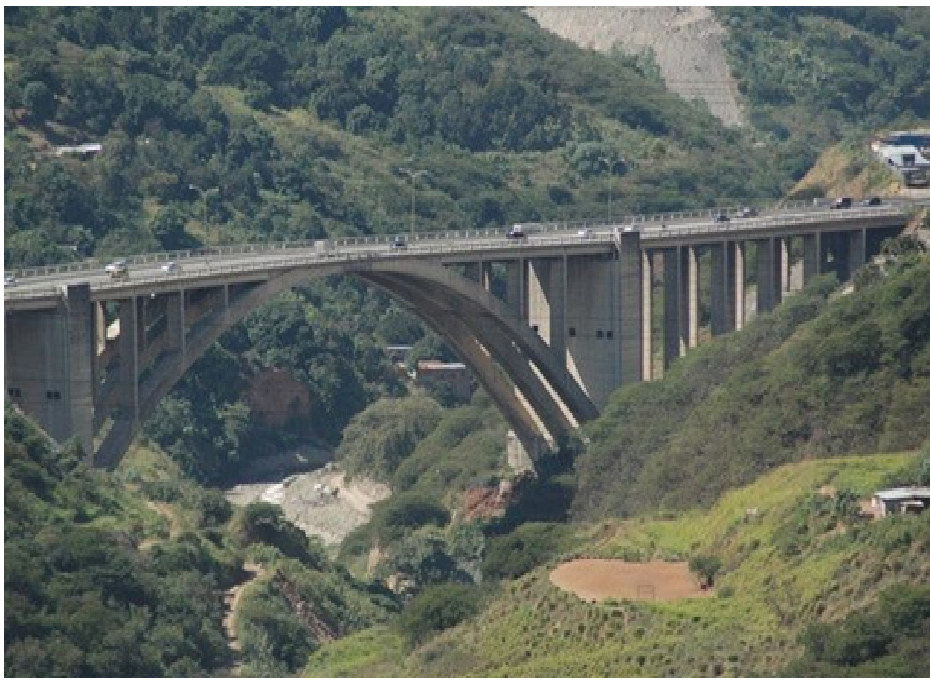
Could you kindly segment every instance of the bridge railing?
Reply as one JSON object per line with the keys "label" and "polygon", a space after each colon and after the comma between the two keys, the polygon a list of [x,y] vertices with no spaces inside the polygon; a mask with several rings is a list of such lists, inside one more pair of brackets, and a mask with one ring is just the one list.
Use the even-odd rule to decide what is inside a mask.
{"label": "bridge railing", "polygon": [[[930,200],[915,200],[901,204],[829,211],[809,201],[791,201],[781,205],[780,210],[805,209],[801,212],[742,218],[728,222],[712,222],[713,218],[720,214],[735,215],[740,208],[732,208],[685,211],[652,215],[625,215],[609,221],[605,219],[535,223],[523,223],[524,231],[529,235],[577,231],[585,229],[600,230],[610,227],[670,225],[668,236],[680,236],[712,230],[717,232],[744,231],[780,225],[815,222],[828,215],[831,220],[903,213],[907,207],[921,207],[930,205]],[[303,240],[218,246],[140,255],[123,258],[130,265],[150,264],[210,257],[264,253],[286,250],[313,250],[325,253],[344,248],[390,245],[399,239],[410,245],[465,239],[498,239],[506,236],[507,228],[491,228],[455,231],[406,233],[390,235],[334,238],[327,240]],[[40,267],[24,268],[14,273],[17,278],[29,278],[101,270],[104,264],[99,258],[80,262]],[[707,225],[671,226],[680,220],[708,219]],[[518,245],[523,239],[513,239]]]}

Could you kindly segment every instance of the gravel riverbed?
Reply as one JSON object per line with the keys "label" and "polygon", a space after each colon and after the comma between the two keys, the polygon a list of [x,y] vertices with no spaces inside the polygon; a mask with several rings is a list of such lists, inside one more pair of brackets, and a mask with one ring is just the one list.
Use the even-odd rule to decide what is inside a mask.
{"label": "gravel riverbed", "polygon": [[225,491],[226,496],[233,504],[242,505],[257,501],[270,502],[281,506],[286,517],[308,535],[320,537],[326,545],[337,545],[355,528],[369,521],[371,513],[369,506],[390,496],[390,490],[386,485],[366,480],[353,480],[347,483],[343,472],[331,463],[324,467],[308,472],[289,476],[278,482],[239,484]]}

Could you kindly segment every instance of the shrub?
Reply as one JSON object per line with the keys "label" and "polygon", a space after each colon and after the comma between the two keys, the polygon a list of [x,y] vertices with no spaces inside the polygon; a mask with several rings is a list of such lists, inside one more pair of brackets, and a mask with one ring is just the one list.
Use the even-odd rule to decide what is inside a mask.
{"label": "shrub", "polygon": [[479,609],[478,592],[475,587],[458,584],[432,586],[414,598],[398,619],[398,630],[410,645],[418,645],[434,633],[454,626],[477,613]]}

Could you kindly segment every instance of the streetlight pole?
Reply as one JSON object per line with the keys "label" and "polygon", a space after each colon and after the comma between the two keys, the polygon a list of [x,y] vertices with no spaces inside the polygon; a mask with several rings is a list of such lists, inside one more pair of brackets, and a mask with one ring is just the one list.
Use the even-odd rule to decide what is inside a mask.
{"label": "streetlight pole", "polygon": [[607,221],[609,224],[611,217],[611,207],[612,181],[613,169],[617,163],[625,162],[622,157],[615,160],[612,160],[607,157],[600,157],[599,161],[603,162],[607,167],[608,174],[607,181],[608,194],[607,211]]}
{"label": "streetlight pole", "polygon": [[411,216],[411,225],[410,229],[411,237],[415,232],[415,203],[416,183],[416,179],[421,176],[428,174],[427,170],[421,170],[413,171],[399,166],[398,171],[406,175],[411,179],[412,189]]}

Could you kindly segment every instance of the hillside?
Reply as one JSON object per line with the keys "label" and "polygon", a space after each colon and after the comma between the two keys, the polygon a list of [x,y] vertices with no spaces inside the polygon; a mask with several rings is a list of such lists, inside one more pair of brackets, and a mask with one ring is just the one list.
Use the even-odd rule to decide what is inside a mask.
{"label": "hillside", "polygon": [[761,317],[743,331],[708,342],[674,364],[662,381],[631,386],[617,391],[598,420],[586,428],[592,444],[576,462],[578,485],[573,508],[576,517],[591,520],[664,508],[684,508],[709,504],[728,488],[748,482],[773,467],[798,459],[917,448],[930,434],[930,262],[925,255],[891,267],[888,279],[859,277],[859,290],[850,295],[827,297],[832,288],[825,280],[786,300],[771,314]]}
{"label": "hillside", "polygon": [[[825,633],[811,623],[822,621],[834,624],[835,640],[840,644],[842,624],[854,612],[874,612],[878,599],[896,599],[902,610],[916,613],[891,645],[886,641],[865,674],[926,675],[926,631],[930,625],[928,581],[930,577],[930,526],[925,515],[873,521],[857,520],[851,498],[864,497],[887,481],[918,481],[918,459],[912,454],[885,454],[795,463],[776,469],[749,486],[729,491],[708,510],[623,521],[610,520],[579,526],[573,556],[616,557],[639,563],[654,558],[681,560],[700,553],[717,556],[722,563],[713,597],[662,603],[609,600],[591,605],[549,583],[549,572],[560,560],[553,556],[546,565],[491,590],[481,613],[420,645],[404,660],[396,656],[396,634],[392,628],[375,628],[332,644],[311,656],[304,673],[309,676],[383,675],[447,676],[469,674],[488,676],[745,676],[783,674],[786,665],[800,658],[811,635]],[[851,673],[856,660],[819,667],[829,675]],[[877,619],[870,635],[882,635]]]}
{"label": "hillside", "polygon": [[[249,675],[278,675],[294,671],[320,643],[386,620],[396,608],[393,598],[355,581],[329,563],[321,548],[288,523],[275,508],[259,504],[235,512],[219,492],[206,490],[186,479],[165,455],[149,447],[134,448],[116,474],[84,468],[74,446],[55,447],[28,420],[7,409],[4,421],[4,672],[6,676],[167,677],[225,674],[236,660]],[[228,639],[231,596],[241,589],[234,618],[238,646]]]}

